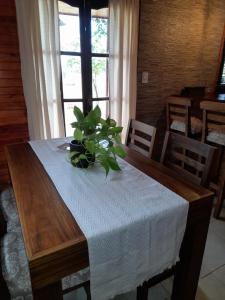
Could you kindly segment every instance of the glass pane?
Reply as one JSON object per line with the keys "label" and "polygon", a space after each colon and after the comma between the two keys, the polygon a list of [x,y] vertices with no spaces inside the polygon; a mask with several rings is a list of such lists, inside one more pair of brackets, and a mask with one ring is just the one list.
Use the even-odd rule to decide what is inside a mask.
{"label": "glass pane", "polygon": [[59,15],[60,39],[60,47],[61,51],[71,51],[80,52],[80,28],[79,15],[71,15],[61,14]]}
{"label": "glass pane", "polygon": [[76,106],[82,110],[83,112],[83,103],[81,102],[65,102],[64,105],[65,124],[66,130],[66,136],[73,136],[74,130],[71,126],[71,123],[76,121],[76,119],[73,113],[74,106]]}
{"label": "glass pane", "polygon": [[109,100],[105,100],[107,101],[93,101],[93,108],[97,105],[99,105],[100,108],[102,113],[102,117],[103,119],[107,119],[109,115]]}
{"label": "glass pane", "polygon": [[108,97],[108,58],[102,57],[92,57],[92,94],[93,98]]}
{"label": "glass pane", "polygon": [[225,62],[224,64],[221,78],[221,85],[225,85]]}
{"label": "glass pane", "polygon": [[81,70],[81,59],[79,56],[75,56],[61,55],[62,78],[63,90],[63,95],[64,99],[81,99],[82,97],[82,91]]}
{"label": "glass pane", "polygon": [[91,15],[92,13],[91,24],[91,30],[92,48],[92,52],[95,53],[108,53],[108,26],[109,22],[108,15],[108,8],[102,8],[104,9],[94,10],[92,8]]}

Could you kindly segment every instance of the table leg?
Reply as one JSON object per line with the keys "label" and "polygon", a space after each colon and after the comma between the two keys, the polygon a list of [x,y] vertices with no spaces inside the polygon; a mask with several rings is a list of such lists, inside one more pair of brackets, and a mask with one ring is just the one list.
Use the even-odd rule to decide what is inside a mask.
{"label": "table leg", "polygon": [[36,300],[63,300],[62,289],[61,281],[57,282],[42,288],[37,290],[33,290],[33,299]]}
{"label": "table leg", "polygon": [[222,208],[225,196],[225,179],[221,178],[219,180],[217,195],[216,206],[215,205],[214,216],[215,218],[219,218]]}
{"label": "table leg", "polygon": [[181,248],[180,255],[180,262],[176,268],[174,279],[172,295],[172,300],[194,300],[196,294],[198,283],[201,267],[209,225],[212,206],[212,199],[208,199],[201,207],[193,207],[189,209],[186,232],[183,241]]}

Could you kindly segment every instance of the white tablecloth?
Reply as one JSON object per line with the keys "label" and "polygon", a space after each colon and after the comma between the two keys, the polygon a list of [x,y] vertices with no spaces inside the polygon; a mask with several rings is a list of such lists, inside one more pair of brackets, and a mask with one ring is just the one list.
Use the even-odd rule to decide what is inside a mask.
{"label": "white tablecloth", "polygon": [[56,147],[63,143],[63,138],[44,141],[32,141],[30,144],[46,170],[63,200],[76,220],[87,239],[89,253],[92,300],[105,300],[110,299],[119,294],[132,290],[146,280],[170,267],[179,260],[179,251],[185,230],[188,208],[188,202],[153,179],[147,176],[123,160],[118,160],[123,171],[117,172],[111,172],[106,179],[104,171],[98,165],[85,170],[73,167],[68,160],[66,152]]}

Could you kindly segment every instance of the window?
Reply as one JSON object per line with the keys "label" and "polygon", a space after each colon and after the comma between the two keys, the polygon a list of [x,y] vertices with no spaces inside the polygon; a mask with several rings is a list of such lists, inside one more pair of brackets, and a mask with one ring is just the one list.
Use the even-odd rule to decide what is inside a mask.
{"label": "window", "polygon": [[224,90],[225,88],[225,61],[223,61],[221,74],[220,83],[223,87],[224,85]]}
{"label": "window", "polygon": [[70,136],[74,133],[70,125],[74,121],[73,108],[75,104],[86,113],[93,107],[98,104],[100,106],[104,118],[108,117],[109,109],[109,89],[108,74],[109,40],[108,36],[109,30],[109,26],[107,1],[88,1],[65,0],[58,1],[59,5],[60,46],[61,60],[61,80],[62,102],[65,123],[66,135]]}
{"label": "window", "polygon": [[224,45],[223,56],[220,70],[220,74],[217,88],[217,92],[218,94],[220,93],[225,94],[225,43]]}

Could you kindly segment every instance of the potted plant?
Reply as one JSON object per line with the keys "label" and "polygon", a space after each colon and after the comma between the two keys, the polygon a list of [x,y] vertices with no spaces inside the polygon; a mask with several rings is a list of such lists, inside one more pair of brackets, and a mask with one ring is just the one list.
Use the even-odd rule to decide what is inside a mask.
{"label": "potted plant", "polygon": [[116,171],[120,170],[117,160],[117,156],[124,158],[126,155],[121,143],[121,134],[123,127],[117,126],[116,121],[112,119],[108,118],[105,120],[101,118],[101,111],[98,105],[85,116],[79,108],[75,106],[74,109],[74,114],[76,118],[76,122],[74,122],[70,125],[74,128],[74,140],[71,141],[70,146],[70,161],[75,167],[86,168],[98,161],[103,168],[104,168],[107,176],[110,169]]}

